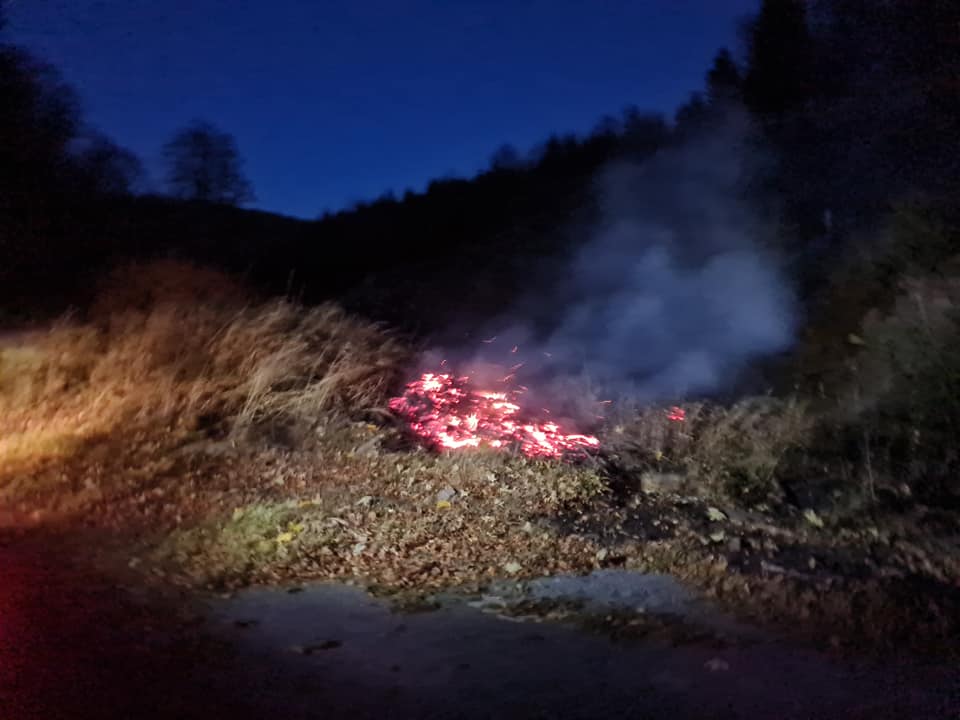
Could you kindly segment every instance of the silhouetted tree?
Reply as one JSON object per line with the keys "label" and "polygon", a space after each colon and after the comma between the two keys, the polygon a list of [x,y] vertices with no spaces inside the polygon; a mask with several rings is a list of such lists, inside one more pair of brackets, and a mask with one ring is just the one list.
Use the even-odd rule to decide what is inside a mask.
{"label": "silhouetted tree", "polygon": [[623,142],[624,152],[634,160],[646,158],[667,144],[670,137],[670,129],[664,117],[657,113],[643,112],[635,106],[629,106],[622,111]]}
{"label": "silhouetted tree", "polygon": [[885,215],[892,203],[904,197],[922,195],[953,197],[960,182],[960,158],[942,149],[954,145],[960,129],[960,3],[944,0],[917,3],[912,0],[767,0],[760,15],[748,27],[745,39],[750,63],[745,82],[746,104],[765,119],[767,134],[777,152],[779,162],[774,175],[768,179],[785,201],[782,206],[791,223],[809,237],[820,235],[825,229],[819,221],[829,209],[833,228],[870,224]]}
{"label": "silhouetted tree", "polygon": [[167,183],[172,194],[180,198],[205,202],[233,205],[241,205],[254,200],[253,188],[242,172],[242,161],[234,137],[208,123],[198,121],[178,131],[164,147],[163,151],[167,166]]}
{"label": "silhouetted tree", "polygon": [[129,195],[137,190],[144,177],[143,165],[135,155],[103,135],[94,134],[84,140],[81,147],[75,154],[78,167],[86,186],[95,192],[106,195]]}
{"label": "silhouetted tree", "polygon": [[712,116],[711,110],[704,98],[702,93],[697,92],[692,94],[687,102],[676,111],[675,118],[675,131],[678,137],[682,138],[701,131],[708,122]]}
{"label": "silhouetted tree", "polygon": [[523,163],[520,154],[515,147],[509,144],[503,144],[493,154],[490,161],[490,166],[492,170],[512,170],[520,168]]}
{"label": "silhouetted tree", "polygon": [[621,134],[623,130],[622,124],[620,119],[609,114],[603,116],[594,127],[591,135],[598,136],[598,135],[611,137],[616,136]]}
{"label": "silhouetted tree", "polygon": [[76,96],[51,67],[37,61],[19,49],[0,45],[0,194],[9,202],[19,204],[26,201],[29,197],[63,188],[70,178],[72,168],[68,148],[79,129],[79,114]]}
{"label": "silhouetted tree", "polygon": [[812,65],[811,41],[808,27],[804,0],[763,0],[760,12],[747,29],[747,69],[744,81],[744,97],[749,108],[760,115],[777,115],[800,107],[812,92],[810,73]]}
{"label": "silhouetted tree", "polygon": [[564,164],[571,156],[575,155],[580,144],[574,135],[568,134],[561,136],[553,135],[543,144],[537,148],[532,153],[535,163],[542,167],[553,167]]}
{"label": "silhouetted tree", "polygon": [[728,49],[722,48],[714,58],[713,64],[707,74],[707,97],[710,103],[715,105],[727,103],[741,99],[743,80],[739,69]]}

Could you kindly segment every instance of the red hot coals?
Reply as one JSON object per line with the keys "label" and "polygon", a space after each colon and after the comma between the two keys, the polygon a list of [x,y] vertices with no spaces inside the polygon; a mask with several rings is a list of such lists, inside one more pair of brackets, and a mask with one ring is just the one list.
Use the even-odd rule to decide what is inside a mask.
{"label": "red hot coals", "polygon": [[424,373],[420,378],[408,384],[403,395],[390,400],[389,407],[407,422],[412,431],[430,445],[443,449],[490,447],[495,448],[516,448],[528,456],[557,458],[572,453],[582,453],[599,445],[599,440],[594,436],[564,433],[555,422],[537,422],[526,419],[517,401],[523,393],[523,389],[510,389],[506,391],[494,391],[472,388],[469,376],[457,377],[448,373]]}

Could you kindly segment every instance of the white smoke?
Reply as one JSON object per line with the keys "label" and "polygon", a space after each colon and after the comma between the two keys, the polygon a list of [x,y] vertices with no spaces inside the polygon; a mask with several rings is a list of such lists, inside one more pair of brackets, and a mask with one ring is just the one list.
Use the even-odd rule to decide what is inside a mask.
{"label": "white smoke", "polygon": [[436,369],[441,357],[482,386],[496,386],[506,373],[525,389],[524,404],[532,409],[549,408],[555,419],[567,418],[579,424],[599,415],[598,398],[628,396],[643,402],[673,400],[728,390],[750,360],[786,349],[792,341],[794,326],[793,298],[774,254],[762,247],[767,226],[759,220],[745,189],[760,156],[744,117],[731,117],[723,128],[712,127],[706,135],[666,149],[641,164],[622,162],[603,170],[595,186],[601,212],[599,224],[548,288],[539,287],[536,297],[525,298],[510,316],[490,323],[487,334],[459,352],[441,351],[424,356],[424,368]]}
{"label": "white smoke", "polygon": [[550,332],[531,348],[529,322],[513,323],[502,342],[528,341],[524,358],[536,358],[525,367],[526,377],[538,370],[554,378],[580,376],[607,392],[629,392],[642,400],[656,400],[716,392],[730,386],[738,372],[752,359],[785,349],[792,342],[794,325],[791,294],[775,257],[761,246],[765,225],[758,220],[744,189],[759,155],[744,117],[732,117],[721,130],[715,127],[705,136],[665,150],[641,164],[620,163],[603,171],[596,188],[601,206],[601,224],[575,256],[548,307],[556,319]]}

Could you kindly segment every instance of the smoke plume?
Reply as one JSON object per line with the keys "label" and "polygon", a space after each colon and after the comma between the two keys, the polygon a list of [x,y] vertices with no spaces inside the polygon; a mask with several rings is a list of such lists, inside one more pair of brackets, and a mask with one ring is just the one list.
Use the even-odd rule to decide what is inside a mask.
{"label": "smoke plume", "polygon": [[[666,149],[641,164],[622,162],[603,170],[595,185],[602,218],[592,235],[582,244],[554,289],[523,305],[537,310],[497,322],[497,342],[473,347],[473,368],[510,365],[512,357],[523,364],[517,379],[542,396],[534,400],[548,406],[571,394],[558,391],[557,384],[589,382],[597,393],[628,394],[642,401],[665,400],[714,393],[728,387],[749,360],[787,348],[793,337],[792,299],[775,257],[762,246],[764,230],[744,189],[759,156],[744,120],[734,118],[721,132],[712,127],[709,135]],[[569,417],[580,414],[568,406],[562,410]]]}

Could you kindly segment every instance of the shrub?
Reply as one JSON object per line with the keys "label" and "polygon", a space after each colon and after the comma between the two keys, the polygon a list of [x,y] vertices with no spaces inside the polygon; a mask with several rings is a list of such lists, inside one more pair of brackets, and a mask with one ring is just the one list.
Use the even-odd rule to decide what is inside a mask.
{"label": "shrub", "polygon": [[252,300],[250,290],[234,278],[222,272],[185,261],[170,259],[158,259],[147,262],[132,262],[118,266],[106,274],[98,284],[96,295],[90,309],[90,316],[94,319],[105,320],[116,314],[131,311],[148,312],[162,306],[180,307],[186,310],[192,307],[233,308],[241,307]]}
{"label": "shrub", "polygon": [[809,393],[821,392],[833,396],[843,393],[850,381],[846,362],[857,353],[857,347],[847,342],[851,333],[859,333],[865,316],[870,312],[888,314],[897,300],[899,285],[904,277],[925,277],[949,272],[950,259],[960,253],[960,235],[954,211],[933,205],[914,202],[900,204],[883,222],[879,229],[862,230],[844,241],[840,254],[817,268],[819,273],[829,278],[825,286],[805,300],[807,317],[796,347],[782,366],[784,376],[781,387],[802,387]]}
{"label": "shrub", "polygon": [[713,407],[709,413],[704,414],[697,432],[697,440],[688,463],[695,475],[708,481],[720,481],[724,494],[749,504],[758,504],[779,498],[782,490],[778,477],[781,463],[787,451],[800,445],[806,440],[812,421],[802,404],[793,399],[782,400],[770,397],[746,398],[730,407]]}
{"label": "shrub", "polygon": [[878,262],[885,269],[888,276],[899,277],[904,273],[921,274],[936,272],[960,250],[957,229],[948,217],[951,213],[943,208],[929,205],[904,203],[899,205],[894,211],[890,225],[890,240],[885,252]]}
{"label": "shrub", "polygon": [[910,491],[928,501],[944,502],[960,493],[960,452],[955,441],[960,435],[960,278],[929,276],[905,280],[893,309],[887,315],[873,311],[865,318],[862,335],[864,347],[855,360],[850,405],[864,434],[864,461],[870,460],[871,470],[881,473],[882,479],[894,485],[905,483]]}
{"label": "shrub", "polygon": [[813,419],[801,402],[770,397],[748,398],[729,406],[706,403],[689,403],[683,406],[683,421],[677,420],[675,410],[662,407],[647,407],[632,420],[620,426],[615,445],[620,447],[635,470],[651,469],[663,472],[682,472],[699,493],[723,495],[749,504],[756,504],[778,499],[781,493],[778,477],[782,460],[788,451],[804,444],[813,424]]}

